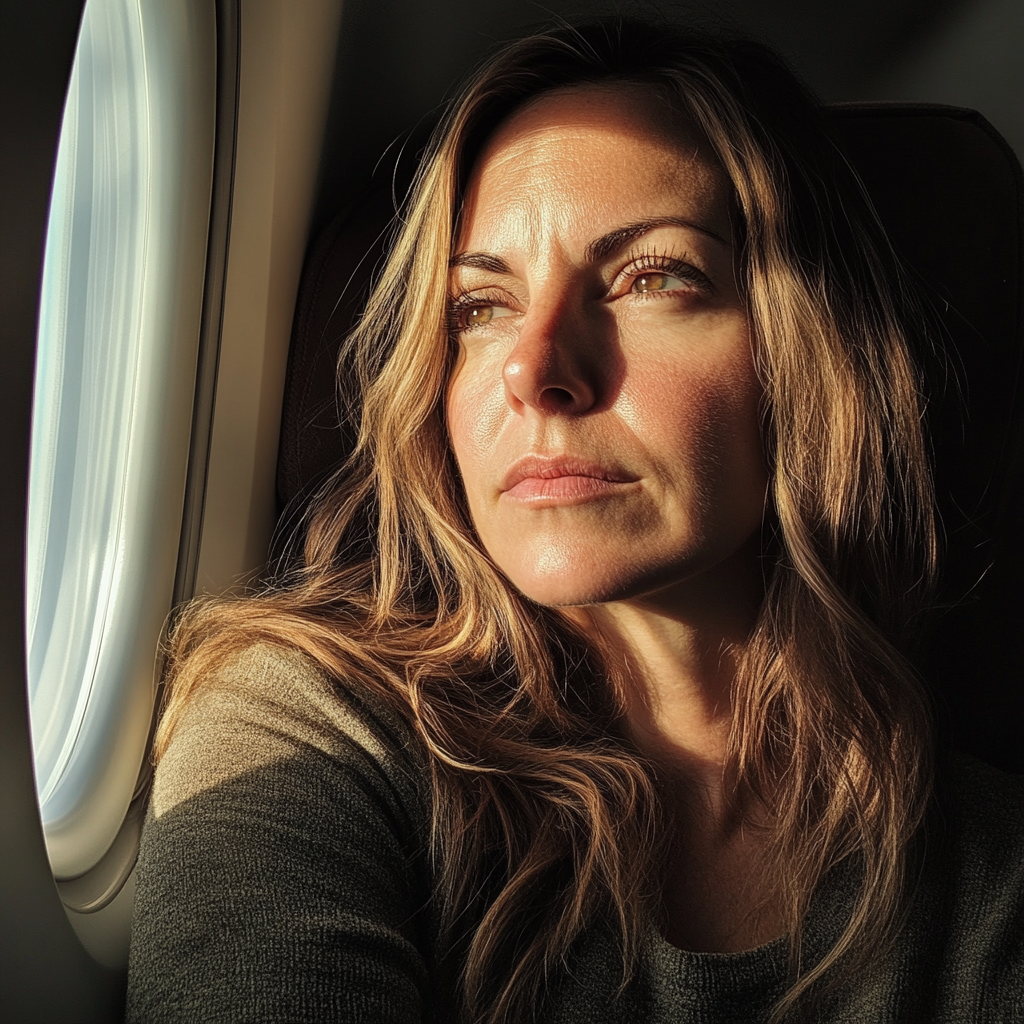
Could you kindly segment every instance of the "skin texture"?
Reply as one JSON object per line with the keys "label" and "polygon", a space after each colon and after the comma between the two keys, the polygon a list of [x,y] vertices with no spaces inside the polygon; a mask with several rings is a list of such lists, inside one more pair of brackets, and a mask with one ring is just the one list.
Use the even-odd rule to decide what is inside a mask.
{"label": "skin texture", "polygon": [[750,912],[760,895],[749,891],[750,863],[756,856],[756,808],[743,807],[723,778],[734,670],[762,598],[759,540],[768,484],[758,424],[761,399],[745,306],[736,281],[730,182],[703,140],[656,94],[637,86],[585,87],[547,92],[498,127],[470,178],[451,275],[452,320],[460,351],[446,401],[449,432],[476,530],[489,555],[520,591],[539,603],[555,606],[599,637],[631,678],[628,724],[634,741],[680,783],[668,795],[680,824],[677,850],[666,870],[666,933],[676,944],[697,949],[743,949],[773,936],[775,923]]}

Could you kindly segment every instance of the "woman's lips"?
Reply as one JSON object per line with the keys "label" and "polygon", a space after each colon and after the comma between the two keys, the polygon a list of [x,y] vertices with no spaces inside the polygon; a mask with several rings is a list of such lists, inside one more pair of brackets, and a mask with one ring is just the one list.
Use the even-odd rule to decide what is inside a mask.
{"label": "woman's lips", "polygon": [[618,467],[603,465],[571,456],[547,457],[529,456],[514,463],[504,477],[501,488],[502,496],[517,502],[532,505],[562,505],[579,503],[611,495],[636,482],[638,478]]}

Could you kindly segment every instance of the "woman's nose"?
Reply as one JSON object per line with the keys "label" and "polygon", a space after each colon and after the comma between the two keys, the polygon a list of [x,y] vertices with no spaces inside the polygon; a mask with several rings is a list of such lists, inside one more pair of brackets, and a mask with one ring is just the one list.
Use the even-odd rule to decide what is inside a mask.
{"label": "woman's nose", "polygon": [[601,373],[597,354],[602,348],[596,336],[600,329],[597,324],[589,323],[581,311],[562,309],[543,311],[531,309],[526,314],[515,346],[504,364],[503,373],[507,401],[514,410],[521,411],[526,407],[557,415],[580,415],[592,409],[599,402]]}

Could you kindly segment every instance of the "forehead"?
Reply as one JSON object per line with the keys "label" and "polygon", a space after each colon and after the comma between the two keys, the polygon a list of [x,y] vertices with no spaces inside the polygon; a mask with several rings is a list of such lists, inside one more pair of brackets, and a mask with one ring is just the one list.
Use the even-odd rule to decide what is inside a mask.
{"label": "forehead", "polygon": [[[626,223],[658,216],[689,216],[728,237],[731,185],[706,139],[674,109],[656,88],[630,84],[617,86],[587,86],[561,89],[543,94],[499,126],[474,166],[467,190],[457,243],[459,250],[517,241],[520,246],[537,247],[543,235],[581,235],[594,236]],[[520,236],[516,241],[508,236],[514,227]]]}

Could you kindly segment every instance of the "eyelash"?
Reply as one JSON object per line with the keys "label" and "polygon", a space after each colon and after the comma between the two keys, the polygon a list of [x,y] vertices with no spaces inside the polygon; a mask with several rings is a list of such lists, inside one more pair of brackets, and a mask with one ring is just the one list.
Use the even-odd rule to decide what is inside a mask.
{"label": "eyelash", "polygon": [[[639,253],[631,254],[631,262],[618,278],[620,280],[627,276],[630,280],[630,289],[637,278],[650,271],[665,273],[678,278],[698,291],[706,295],[713,293],[714,287],[709,278],[685,257],[674,256],[668,252],[659,252],[653,248]],[[673,294],[676,290],[633,293],[643,298],[655,298]]]}
{"label": "eyelash", "polygon": [[[698,291],[706,295],[714,292],[714,287],[708,277],[688,260],[652,249],[632,254],[627,268],[616,277],[617,282],[628,276],[630,284],[646,272],[654,271],[671,275],[694,287]],[[460,318],[466,311],[475,307],[501,306],[508,298],[497,291],[491,292],[485,291],[453,297],[449,302],[446,318],[448,333],[454,335],[471,331],[483,325],[459,325]],[[674,294],[678,289],[656,291],[632,293],[643,299],[658,298]]]}

